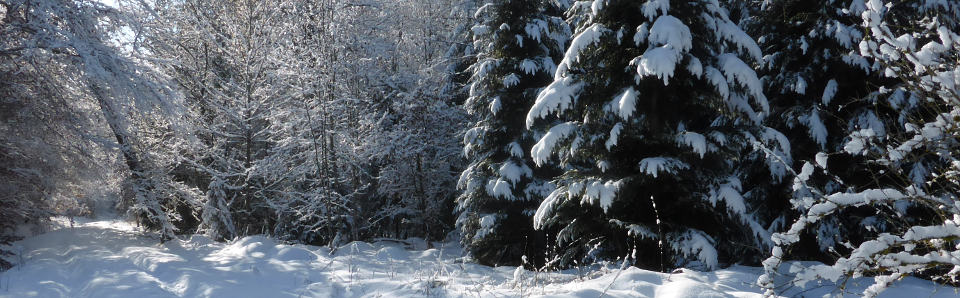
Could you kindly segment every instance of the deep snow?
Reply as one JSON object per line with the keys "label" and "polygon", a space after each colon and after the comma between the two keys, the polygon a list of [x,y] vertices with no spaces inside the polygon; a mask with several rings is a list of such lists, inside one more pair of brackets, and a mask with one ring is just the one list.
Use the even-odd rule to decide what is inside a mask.
{"label": "deep snow", "polygon": [[[428,250],[423,240],[383,241],[372,243],[354,242],[340,247],[332,253],[325,247],[283,244],[261,236],[247,237],[227,243],[218,243],[200,235],[161,244],[155,239],[144,236],[128,223],[117,221],[90,221],[31,237],[17,243],[24,251],[22,265],[0,275],[0,297],[372,297],[515,297],[519,296],[586,297],[759,297],[760,289],[753,284],[760,272],[760,268],[738,266],[711,272],[698,272],[687,268],[671,275],[632,268],[617,270],[615,265],[588,270],[541,273],[505,266],[495,268],[464,262],[463,253],[455,244],[437,243]],[[906,278],[880,296],[893,297],[957,297],[956,289],[913,278]],[[807,289],[785,289],[788,296],[819,297],[834,291],[836,287],[811,283]],[[851,283],[847,290],[848,296],[855,296],[872,282],[861,279]]]}

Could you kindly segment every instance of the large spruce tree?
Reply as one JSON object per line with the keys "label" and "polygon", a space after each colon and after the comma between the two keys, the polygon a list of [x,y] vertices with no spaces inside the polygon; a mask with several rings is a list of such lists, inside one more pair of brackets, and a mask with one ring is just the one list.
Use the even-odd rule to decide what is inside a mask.
{"label": "large spruce tree", "polygon": [[759,125],[769,110],[762,86],[750,64],[761,60],[760,47],[729,18],[726,10],[714,1],[596,1],[573,6],[569,12],[577,24],[577,31],[552,81],[539,95],[527,118],[528,127],[543,127],[547,131],[530,152],[538,164],[545,164],[556,155],[565,174],[555,179],[558,188],[546,198],[533,219],[537,228],[558,228],[556,265],[561,266],[604,258],[631,256],[637,266],[664,270],[678,266],[702,265],[711,268],[746,257],[733,246],[762,247],[767,232],[750,212],[752,203],[744,199],[738,166],[741,152],[749,152],[752,144],[781,135]]}
{"label": "large spruce tree", "polygon": [[[843,56],[855,58],[872,74],[866,80],[849,80],[845,77],[837,78],[839,95],[843,89],[865,90],[863,95],[852,98],[836,97],[842,104],[836,114],[846,125],[841,135],[827,138],[828,154],[820,154],[814,161],[819,167],[806,163],[797,180],[795,208],[802,213],[787,230],[772,237],[776,245],[770,258],[763,262],[767,272],[758,281],[771,296],[784,286],[775,282],[782,260],[796,257],[797,245],[804,242],[804,235],[813,231],[821,242],[835,240],[827,246],[837,258],[824,264],[792,265],[790,283],[801,286],[812,280],[826,280],[838,284],[841,292],[851,278],[866,275],[875,276],[863,296],[874,297],[892,283],[910,275],[922,276],[955,284],[959,272],[956,240],[960,234],[957,174],[960,163],[953,155],[957,151],[960,132],[960,67],[960,24],[960,3],[947,1],[838,1],[833,8],[821,12],[856,16],[853,32],[864,32],[855,35],[853,50]],[[833,25],[811,30],[806,35],[843,36],[841,26]],[[796,11],[808,10],[809,3],[781,1]],[[817,181],[813,173],[827,177],[832,181],[825,185]],[[813,57],[826,57],[821,50]]]}
{"label": "large spruce tree", "polygon": [[464,136],[464,152],[471,162],[462,174],[458,186],[464,191],[458,199],[457,222],[463,244],[478,261],[485,264],[520,264],[524,255],[530,257],[529,262],[539,262],[545,247],[542,234],[534,232],[531,217],[542,198],[552,189],[552,185],[542,177],[551,170],[535,170],[531,158],[526,153],[535,140],[532,134],[524,129],[524,116],[533,104],[538,91],[549,83],[558,58],[569,35],[566,24],[558,16],[564,3],[539,0],[493,0],[481,5],[476,14],[477,23],[473,28],[473,46],[477,54],[477,62],[468,69],[472,72],[469,95],[464,107],[477,119],[476,125]]}
{"label": "large spruce tree", "polygon": [[[904,124],[914,115],[918,101],[903,90],[888,89],[893,81],[882,74],[878,64],[860,55],[860,42],[866,36],[860,15],[867,8],[862,0],[819,1],[813,6],[810,1],[776,0],[767,2],[750,30],[758,37],[766,55],[762,75],[773,112],[768,124],[783,132],[790,141],[792,161],[788,161],[801,180],[769,188],[766,212],[771,216],[785,216],[792,208],[801,211],[807,207],[804,198],[816,197],[819,190],[827,193],[853,191],[901,183],[885,177],[882,164],[868,162],[866,157],[846,145],[857,136],[885,138],[903,133]],[[862,236],[872,230],[884,230],[883,211],[872,207],[844,209],[843,216],[826,218],[808,232],[809,240],[793,253],[800,257],[819,257],[825,261],[836,250],[844,250],[842,243]],[[924,175],[922,169],[912,176]]]}

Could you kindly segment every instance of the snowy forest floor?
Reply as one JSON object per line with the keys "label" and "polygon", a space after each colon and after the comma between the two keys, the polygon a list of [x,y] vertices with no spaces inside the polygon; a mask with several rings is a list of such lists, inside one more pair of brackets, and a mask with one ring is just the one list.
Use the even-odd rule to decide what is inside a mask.
{"label": "snowy forest floor", "polygon": [[[758,297],[760,289],[752,284],[762,269],[740,266],[709,272],[699,272],[686,269],[672,275],[631,268],[621,271],[614,265],[558,272],[540,273],[504,266],[495,268],[463,262],[463,251],[454,243],[436,243],[430,250],[422,240],[384,241],[373,243],[354,242],[341,247],[331,254],[329,248],[303,245],[288,245],[260,236],[245,237],[228,243],[219,243],[199,235],[158,244],[158,240],[143,236],[131,225],[120,220],[79,222],[72,229],[68,226],[22,240],[15,244],[22,254],[19,266],[0,274],[0,297],[369,297],[519,297],[524,296],[603,297]],[[914,278],[908,278],[898,282],[880,296],[893,297],[958,297],[957,289]],[[785,296],[818,297],[836,290],[836,286],[811,283],[807,289],[788,289]],[[855,296],[872,282],[862,279],[853,281],[848,287],[846,296]]]}

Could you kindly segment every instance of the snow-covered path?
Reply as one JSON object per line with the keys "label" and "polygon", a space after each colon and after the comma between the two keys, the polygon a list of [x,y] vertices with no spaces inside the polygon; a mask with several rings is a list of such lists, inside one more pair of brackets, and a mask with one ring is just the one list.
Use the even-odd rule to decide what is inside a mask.
{"label": "snow-covered path", "polygon": [[[159,244],[156,240],[141,236],[129,224],[116,221],[93,221],[39,235],[17,242],[26,251],[23,265],[0,275],[0,297],[367,297],[516,297],[520,296],[613,297],[757,297],[760,290],[751,284],[760,272],[758,268],[738,267],[710,272],[688,271],[669,275],[632,268],[624,270],[597,269],[580,275],[574,270],[550,273],[537,273],[510,267],[494,268],[462,262],[460,248],[448,243],[429,250],[422,241],[364,243],[356,242],[343,246],[331,255],[327,248],[299,245],[285,245],[264,237],[246,237],[230,243],[218,243],[202,236]],[[956,297],[955,289],[939,287],[930,282],[909,278],[883,294],[890,297]],[[828,286],[797,293],[803,296],[821,296],[830,291]]]}

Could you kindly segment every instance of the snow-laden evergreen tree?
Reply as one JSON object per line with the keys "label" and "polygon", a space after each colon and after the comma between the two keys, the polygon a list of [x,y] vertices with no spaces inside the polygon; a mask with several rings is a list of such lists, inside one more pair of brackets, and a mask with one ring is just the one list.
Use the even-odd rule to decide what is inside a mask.
{"label": "snow-laden evergreen tree", "polygon": [[[864,1],[825,1],[813,6],[809,1],[774,0],[765,1],[759,16],[750,26],[766,52],[762,74],[774,117],[769,117],[769,125],[784,133],[791,142],[790,151],[782,163],[808,178],[807,183],[830,192],[851,188],[861,188],[884,181],[875,181],[872,174],[880,169],[868,163],[864,157],[845,153],[843,149],[850,133],[861,130],[869,130],[881,138],[899,132],[918,102],[900,94],[895,96],[876,94],[877,86],[889,85],[890,79],[882,77],[877,68],[859,53],[859,42],[865,35],[860,14],[865,8]],[[837,249],[843,249],[841,243],[850,238],[855,238],[871,229],[884,229],[875,209],[869,208],[844,210],[845,215],[823,220],[811,234],[813,241],[808,246],[820,249],[801,249],[793,251],[799,256],[823,255]],[[758,188],[766,191],[768,206],[765,210],[780,223],[785,222],[786,211],[794,207],[803,208],[796,199],[811,195],[805,187],[794,188],[790,182]],[[828,169],[835,177],[805,168],[805,164]]]}
{"label": "snow-laden evergreen tree", "polygon": [[[864,295],[872,297],[897,280],[910,275],[920,275],[947,282],[955,282],[960,272],[960,248],[956,239],[960,236],[960,209],[957,200],[958,186],[956,177],[959,163],[957,158],[960,110],[960,4],[948,1],[905,2],[872,0],[866,2],[854,1],[849,10],[861,17],[857,30],[866,33],[856,43],[856,55],[862,57],[864,66],[893,82],[878,86],[866,81],[858,83],[874,89],[863,98],[875,110],[893,110],[897,113],[878,113],[876,122],[897,123],[901,127],[864,125],[848,132],[843,141],[843,153],[860,158],[858,162],[847,165],[866,173],[856,181],[845,175],[844,169],[832,166],[835,156],[820,155],[815,158],[816,166],[807,162],[795,180],[799,196],[794,205],[802,213],[787,231],[773,235],[775,246],[771,257],[763,262],[767,273],[758,280],[772,296],[780,285],[775,284],[780,264],[789,256],[785,253],[799,242],[802,235],[838,217],[848,217],[851,210],[866,208],[876,211],[877,216],[864,219],[865,225],[879,227],[857,235],[846,235],[839,258],[831,264],[806,266],[790,264],[789,282],[801,286],[813,280],[824,279],[840,284],[840,292],[849,278],[870,274],[876,275],[875,284],[867,289]],[[811,176],[815,171],[833,180],[839,187],[818,185]]]}
{"label": "snow-laden evergreen tree", "polygon": [[544,251],[543,237],[534,231],[531,216],[543,198],[553,187],[543,176],[534,172],[533,161],[526,151],[535,141],[532,134],[524,129],[524,116],[534,103],[538,91],[549,83],[558,58],[569,35],[566,24],[557,16],[563,3],[537,0],[495,0],[484,3],[476,12],[477,23],[473,28],[473,45],[478,60],[471,68],[469,99],[464,104],[469,113],[476,117],[476,125],[467,131],[464,137],[464,153],[471,162],[461,175],[459,186],[463,191],[458,200],[458,214],[457,225],[461,233],[461,243],[481,264],[520,264],[525,254],[533,258]]}
{"label": "snow-laden evergreen tree", "polygon": [[543,165],[556,155],[565,172],[555,180],[558,188],[545,199],[534,216],[536,228],[561,228],[557,236],[557,265],[617,257],[631,257],[634,265],[665,270],[672,267],[701,265],[710,269],[748,256],[739,255],[729,246],[763,246],[767,231],[753,216],[752,203],[743,199],[743,185],[736,170],[740,152],[748,151],[753,144],[778,135],[760,126],[769,109],[759,80],[750,64],[761,62],[761,52],[755,41],[728,18],[727,11],[715,1],[579,1],[568,12],[577,23],[576,33],[555,74],[554,81],[538,95],[537,101],[527,116],[527,126],[559,120],[545,127],[545,133],[530,152],[537,163]]}
{"label": "snow-laden evergreen tree", "polygon": [[445,74],[442,87],[443,92],[453,97],[455,102],[459,105],[463,104],[469,96],[469,82],[471,75],[469,69],[471,65],[475,64],[477,57],[474,52],[472,40],[473,36],[471,29],[475,24],[474,14],[481,3],[475,0],[464,0],[454,7],[458,21],[448,37],[452,43],[444,54],[445,59],[449,61],[446,66]]}

